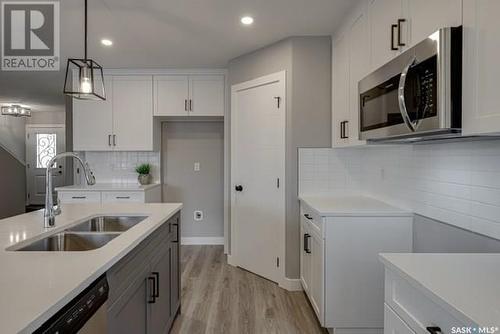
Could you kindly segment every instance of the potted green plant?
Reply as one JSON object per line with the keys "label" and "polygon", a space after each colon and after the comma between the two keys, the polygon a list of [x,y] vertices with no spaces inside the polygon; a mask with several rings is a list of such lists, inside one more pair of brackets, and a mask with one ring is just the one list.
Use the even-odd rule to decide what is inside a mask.
{"label": "potted green plant", "polygon": [[151,176],[150,173],[151,169],[151,165],[149,164],[142,164],[138,166],[135,169],[138,174],[138,182],[142,185],[146,185],[150,183]]}

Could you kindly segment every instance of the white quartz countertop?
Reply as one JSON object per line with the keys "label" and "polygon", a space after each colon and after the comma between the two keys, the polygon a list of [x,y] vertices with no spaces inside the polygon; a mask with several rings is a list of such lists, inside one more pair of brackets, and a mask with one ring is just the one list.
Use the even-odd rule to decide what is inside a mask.
{"label": "white quartz countertop", "polygon": [[321,195],[313,195],[309,196],[299,196],[299,199],[306,204],[319,215],[324,217],[331,216],[413,216],[412,212],[392,206],[381,201],[365,196],[343,196]]}
{"label": "white quartz countertop", "polygon": [[143,185],[131,183],[96,183],[95,185],[89,186],[85,184],[79,185],[74,185],[59,187],[55,188],[55,191],[61,192],[62,191],[123,191],[143,191],[151,189],[160,186],[159,182],[147,185]]}
{"label": "white quartz countertop", "polygon": [[[2,269],[0,273],[0,330],[1,334],[19,333],[30,333],[41,325],[147,237],[182,208],[182,204],[155,203],[155,204],[129,203],[125,204],[67,204],[62,206],[62,214],[56,217],[56,227],[51,229],[43,229],[43,210],[33,212],[0,220],[0,265]],[[64,229],[89,217],[100,214],[113,215],[129,214],[134,215],[145,215],[149,217],[112,240],[101,248],[89,251],[73,252],[20,252],[5,250],[20,241],[24,244]]]}
{"label": "white quartz countertop", "polygon": [[466,324],[473,323],[478,326],[500,327],[500,254],[431,254],[381,254],[380,259],[387,267],[400,275],[459,320]]}

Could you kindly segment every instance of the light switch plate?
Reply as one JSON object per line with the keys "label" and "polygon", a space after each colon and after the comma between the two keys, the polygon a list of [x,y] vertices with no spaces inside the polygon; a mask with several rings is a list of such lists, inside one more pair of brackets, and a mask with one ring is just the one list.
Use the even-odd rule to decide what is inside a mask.
{"label": "light switch plate", "polygon": [[200,171],[200,164],[199,162],[195,162],[194,165],[194,171]]}

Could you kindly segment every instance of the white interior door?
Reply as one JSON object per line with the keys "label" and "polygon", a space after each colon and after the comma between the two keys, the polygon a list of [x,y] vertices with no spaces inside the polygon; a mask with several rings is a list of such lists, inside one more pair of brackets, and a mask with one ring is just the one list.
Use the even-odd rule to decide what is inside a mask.
{"label": "white interior door", "polygon": [[[231,161],[232,165],[231,172],[233,190],[232,203],[232,251],[231,255],[233,264],[276,282],[280,283],[284,277],[285,205],[285,126],[286,108],[285,71],[237,85],[232,87],[231,142],[232,148]],[[239,185],[241,190],[236,190]]]}
{"label": "white interior door", "polygon": [[[26,151],[26,160],[28,205],[40,205],[44,204],[45,198],[45,174],[48,161],[57,154],[61,153],[65,151],[65,126],[27,126]],[[52,169],[53,181],[54,187],[63,186],[65,181],[66,163],[64,159],[57,162],[56,168]]]}

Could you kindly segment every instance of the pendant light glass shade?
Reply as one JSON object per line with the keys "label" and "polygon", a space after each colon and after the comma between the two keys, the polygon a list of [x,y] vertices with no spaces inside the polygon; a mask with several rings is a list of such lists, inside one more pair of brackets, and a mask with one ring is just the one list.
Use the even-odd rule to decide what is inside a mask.
{"label": "pendant light glass shade", "polygon": [[84,0],[84,9],[85,13],[84,20],[84,31],[85,35],[84,42],[84,59],[69,58],[67,63],[66,74],[64,86],[64,94],[71,96],[78,99],[87,100],[106,100],[105,87],[104,83],[103,68],[97,63],[87,57],[87,0]]}
{"label": "pendant light glass shade", "polygon": [[75,98],[85,100],[106,100],[105,87],[104,83],[103,68],[93,60],[89,59],[68,59],[64,89],[64,94],[69,95]]}

